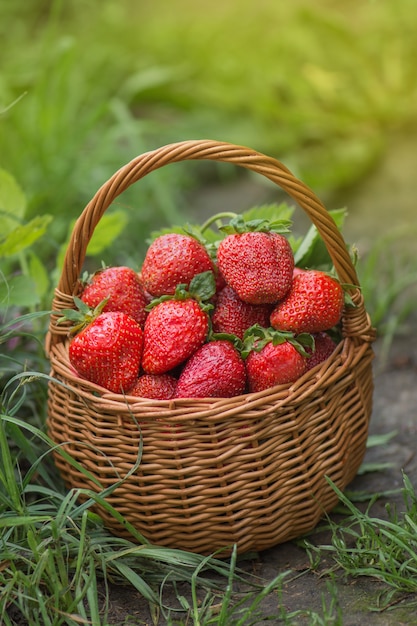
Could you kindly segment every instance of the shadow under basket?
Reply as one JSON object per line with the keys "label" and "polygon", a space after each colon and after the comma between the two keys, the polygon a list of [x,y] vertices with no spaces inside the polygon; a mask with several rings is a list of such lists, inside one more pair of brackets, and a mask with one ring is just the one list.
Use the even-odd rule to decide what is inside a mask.
{"label": "shadow under basket", "polygon": [[[109,507],[96,505],[94,510],[102,517],[107,528],[116,535],[139,542],[141,535],[153,544],[206,554],[222,549],[220,556],[227,556],[235,543],[239,554],[251,550],[264,550],[313,530],[322,516],[337,504],[337,496],[326,476],[342,491],[355,476],[365,453],[372,404],[373,382],[372,368],[374,331],[365,308],[357,276],[344,241],[333,220],[316,195],[278,161],[248,148],[211,140],[197,140],[171,144],[139,156],[116,172],[97,192],[78,219],[69,243],[60,280],[56,289],[47,344],[52,376],[48,393],[48,433],[57,446],[53,456],[67,487],[100,493],[118,514],[114,515]],[[60,310],[74,306],[73,297],[81,292],[79,281],[89,241],[100,218],[118,195],[149,173],[170,163],[203,159],[235,164],[267,177],[294,199],[316,226],[326,246],[341,282],[349,285],[353,306],[346,306],[342,318],[343,338],[331,356],[294,383],[228,399],[185,399],[158,401],[113,394],[76,376],[68,358],[68,328],[57,324]]]}

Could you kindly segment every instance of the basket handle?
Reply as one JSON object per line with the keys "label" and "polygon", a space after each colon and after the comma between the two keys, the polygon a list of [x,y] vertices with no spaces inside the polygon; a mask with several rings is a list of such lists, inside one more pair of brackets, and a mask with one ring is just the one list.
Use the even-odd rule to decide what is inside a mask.
{"label": "basket handle", "polygon": [[[89,242],[101,217],[114,200],[131,185],[150,173],[168,164],[188,160],[210,160],[230,163],[251,170],[268,178],[291,196],[306,213],[321,235],[331,258],[340,281],[349,285],[359,286],[358,276],[352,262],[344,240],[335,222],[316,195],[303,183],[294,176],[280,161],[246,147],[213,140],[190,140],[166,145],[138,156],[113,174],[99,189],[79,217],[75,225],[67,248],[61,275],[55,292],[54,311],[72,306],[72,296],[78,294],[80,286],[79,280]],[[59,335],[66,331],[63,327],[59,330],[52,321],[51,330]]]}

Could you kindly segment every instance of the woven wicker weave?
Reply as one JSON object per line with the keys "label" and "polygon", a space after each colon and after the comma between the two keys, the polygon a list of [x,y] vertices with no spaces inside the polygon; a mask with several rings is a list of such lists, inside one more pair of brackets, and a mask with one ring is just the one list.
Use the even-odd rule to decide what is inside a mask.
{"label": "woven wicker weave", "polygon": [[[342,491],[355,475],[364,455],[372,404],[372,343],[375,337],[359,288],[351,288],[351,295],[356,307],[346,307],[343,316],[343,339],[331,357],[291,385],[282,385],[265,391],[227,399],[181,399],[173,401],[158,401],[115,395],[77,377],[69,364],[67,329],[56,323],[57,315],[52,316],[47,341],[54,381],[49,384],[49,435],[90,474],[91,480],[57,451],[54,458],[68,487],[89,488],[97,492],[121,481],[107,499],[119,513],[152,543],[206,554],[235,543],[239,552],[265,549],[312,530],[324,513],[332,509],[338,499],[326,480],[327,475]],[[289,194],[307,214],[322,236],[341,282],[358,286],[358,279],[343,238],[320,200],[279,161],[244,147],[209,140],[179,142],[141,155],[120,169],[101,187],[80,216],[74,228],[53,304],[54,312],[73,306],[72,296],[80,291],[79,280],[88,244],[102,215],[120,193],[146,175],[163,166],[184,160],[205,159],[231,163],[251,170],[268,178]],[[132,538],[124,525],[99,506],[98,511],[111,531],[117,535]],[[139,450],[141,454],[140,464],[135,468]]]}

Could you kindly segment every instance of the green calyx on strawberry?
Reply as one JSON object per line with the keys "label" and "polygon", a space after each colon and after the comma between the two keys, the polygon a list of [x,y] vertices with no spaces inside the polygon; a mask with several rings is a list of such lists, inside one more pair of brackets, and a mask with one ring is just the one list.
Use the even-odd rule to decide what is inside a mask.
{"label": "green calyx on strawberry", "polygon": [[269,343],[275,346],[287,342],[291,343],[294,347],[302,356],[307,357],[314,351],[315,344],[313,335],[309,333],[303,333],[296,335],[292,332],[277,330],[271,327],[265,328],[256,323],[245,332],[242,344],[241,352],[243,358],[247,358],[250,352],[254,351],[259,352]]}
{"label": "green calyx on strawberry", "polygon": [[197,301],[203,310],[207,310],[211,309],[213,305],[209,302],[210,300],[216,292],[216,284],[213,271],[210,270],[196,275],[191,279],[188,288],[186,284],[178,284],[173,294],[165,294],[153,299],[146,307],[146,311],[149,311],[159,304],[165,301],[176,300],[186,300],[191,298]]}
{"label": "green calyx on strawberry", "polygon": [[291,285],[294,266],[294,258],[291,246],[289,242],[282,233],[288,231],[288,221],[284,220],[273,222],[264,219],[245,222],[241,216],[237,216],[226,226],[220,228],[227,234],[219,243],[217,253],[217,260],[219,269],[226,282],[237,294],[242,301],[251,304],[274,304],[283,298],[289,290]]}
{"label": "green calyx on strawberry", "polygon": [[101,386],[114,393],[126,393],[134,384],[138,377],[141,361],[143,346],[143,332],[139,324],[127,313],[117,311],[101,312],[106,300],[93,310],[78,298],[74,298],[75,303],[79,308],[78,312],[72,309],[65,310],[63,319],[75,321],[75,325],[72,330],[77,333],[70,341],[68,351],[69,359],[72,366],[79,375],[89,381]]}
{"label": "green calyx on strawberry", "polygon": [[301,336],[295,337],[290,333],[276,333],[271,329],[263,329],[258,326],[248,330],[245,339],[245,347],[242,354],[246,359],[246,368],[249,390],[255,393],[279,385],[292,383],[306,372],[308,353],[305,348],[313,342],[311,336]]}
{"label": "green calyx on strawberry", "polygon": [[70,334],[74,335],[83,329],[96,319],[103,311],[107,303],[109,298],[107,297],[100,301],[96,306],[92,307],[87,304],[77,296],[73,296],[75,308],[71,309],[64,309],[59,312],[60,317],[57,321],[57,324],[63,324],[67,322],[71,322],[71,325],[69,329]]}
{"label": "green calyx on strawberry", "polygon": [[235,215],[228,224],[220,226],[219,229],[228,235],[233,234],[242,234],[248,232],[262,232],[267,233],[272,232],[281,233],[281,234],[290,232],[291,221],[284,219],[273,220],[263,219],[246,220],[240,215]]}

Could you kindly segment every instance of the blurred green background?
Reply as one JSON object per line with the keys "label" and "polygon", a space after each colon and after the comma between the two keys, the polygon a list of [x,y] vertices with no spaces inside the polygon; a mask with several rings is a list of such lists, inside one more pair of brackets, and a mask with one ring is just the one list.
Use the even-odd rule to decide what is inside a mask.
{"label": "blurred green background", "polygon": [[[347,232],[369,252],[377,237],[381,251],[409,235],[413,212],[410,206],[417,160],[414,149],[417,123],[417,37],[417,12],[415,0],[291,0],[213,0],[209,3],[196,0],[30,0],[15,0],[0,6],[0,166],[13,177],[24,196],[24,209],[17,211],[21,224],[40,216],[52,216],[47,223],[38,224],[39,238],[16,255],[3,246],[3,275],[10,277],[17,264],[37,291],[34,306],[48,299],[71,225],[97,189],[113,172],[136,155],[170,142],[193,138],[210,138],[244,144],[280,159],[333,208],[348,206]],[[222,165],[188,163],[162,168],[127,191],[110,211],[92,254],[107,261],[139,265],[151,229],[192,218],[204,211],[232,208],[218,203],[255,200],[263,197],[261,180],[252,184],[249,175]],[[9,221],[1,223],[4,238],[9,232],[14,203],[1,207]],[[403,272],[411,260],[401,258],[395,271]],[[390,266],[383,282],[395,280]],[[363,282],[370,281],[364,269]]]}

